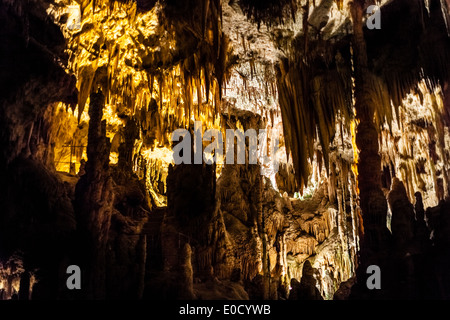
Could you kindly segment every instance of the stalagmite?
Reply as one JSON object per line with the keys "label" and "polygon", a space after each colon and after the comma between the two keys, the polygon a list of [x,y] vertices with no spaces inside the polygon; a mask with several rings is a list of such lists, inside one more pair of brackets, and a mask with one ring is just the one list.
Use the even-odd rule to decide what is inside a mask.
{"label": "stalagmite", "polygon": [[100,91],[91,93],[90,98],[89,115],[90,117],[87,152],[88,160],[86,164],[86,174],[81,177],[76,187],[75,203],[76,213],[80,220],[80,228],[82,231],[82,248],[87,251],[79,254],[87,254],[86,267],[89,272],[85,278],[87,297],[97,299],[105,298],[106,292],[106,281],[105,277],[106,263],[105,253],[111,220],[112,210],[112,206],[114,199],[114,194],[112,191],[112,182],[109,171],[109,155],[110,143],[106,136],[106,123],[102,120],[103,109],[105,101],[104,94]]}

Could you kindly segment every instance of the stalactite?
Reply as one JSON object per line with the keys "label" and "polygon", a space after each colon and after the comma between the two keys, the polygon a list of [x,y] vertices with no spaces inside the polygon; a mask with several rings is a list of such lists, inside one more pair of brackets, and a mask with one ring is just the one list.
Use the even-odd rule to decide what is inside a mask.
{"label": "stalactite", "polygon": [[[336,114],[340,111],[344,118],[350,119],[349,113],[351,100],[349,94],[352,94],[345,87],[344,81],[340,74],[334,70],[327,70],[327,76],[316,76],[312,79],[311,75],[317,72],[316,68],[321,68],[312,61],[308,64],[285,60],[277,69],[279,100],[283,120],[284,134],[287,138],[286,145],[286,153],[292,153],[295,160],[294,164],[297,176],[302,185],[307,185],[309,174],[307,162],[313,160],[314,153],[312,149],[317,138],[316,131],[321,145],[325,168],[329,169],[329,145],[335,132]],[[314,47],[312,42],[310,51]]]}
{"label": "stalactite", "polygon": [[404,183],[409,199],[413,201],[415,192],[419,190],[424,193],[424,201],[428,207],[438,204],[439,198],[439,178],[443,177],[442,181],[445,185],[447,168],[446,163],[446,155],[443,151],[446,147],[446,142],[436,136],[445,136],[444,121],[441,98],[442,94],[440,89],[430,90],[423,80],[418,86],[417,91],[410,92],[397,110],[399,120],[402,124],[395,121],[390,129],[383,129],[380,135],[381,145],[381,153],[383,157],[383,165],[389,168],[391,178],[397,175]]}
{"label": "stalactite", "polygon": [[[300,222],[300,229],[306,233],[301,238],[287,241],[284,234],[279,243],[283,248],[278,259],[288,273],[286,258],[288,252],[308,256],[318,253],[318,245],[326,241],[333,227],[337,225],[341,246],[334,255],[316,263],[325,274],[329,267],[324,265],[336,263],[335,277],[342,281],[353,272],[350,235],[358,247],[359,215],[355,202],[361,187],[363,215],[375,208],[368,199],[372,192],[380,199],[377,168],[394,160],[397,149],[407,156],[412,156],[415,146],[406,135],[401,137],[401,145],[396,145],[392,134],[394,121],[404,130],[407,124],[401,109],[406,94],[416,87],[419,73],[415,68],[407,74],[397,70],[391,73],[376,65],[373,70],[368,70],[363,40],[372,36],[362,34],[361,17],[357,17],[355,41],[356,91],[356,121],[352,111],[351,73],[348,40],[316,41],[309,31],[308,11],[311,1],[307,1],[304,17],[304,31],[296,37],[290,50],[277,67],[276,81],[267,81],[262,88],[266,96],[279,94],[286,144],[287,158],[292,157],[300,188],[291,181],[292,188],[302,191],[311,179],[311,171],[315,179],[323,170],[328,172],[328,199],[332,203],[337,200],[338,211],[316,212],[314,217]],[[107,97],[106,101],[121,118],[136,118],[145,140],[136,150],[134,167],[136,171],[144,165],[147,171],[144,175],[155,206],[164,205],[165,177],[161,169],[165,164],[154,156],[154,147],[161,149],[169,144],[170,134],[180,122],[188,129],[192,119],[207,121],[208,127],[216,127],[215,117],[220,110],[223,81],[227,79],[230,61],[227,38],[221,30],[221,1],[160,1],[161,17],[167,18],[163,30],[150,31],[154,17],[138,11],[134,3],[113,3],[101,0],[92,3],[92,12],[84,5],[86,21],[92,20],[92,34],[87,27],[71,39],[71,69],[78,75],[79,97],[78,115],[81,120],[84,107],[93,88],[101,87]],[[266,298],[268,293],[267,280],[272,267],[270,257],[277,235],[283,228],[283,218],[274,213],[271,221],[257,216],[257,230],[251,228],[255,241],[249,253],[237,259],[247,280],[263,272]],[[262,69],[254,56],[248,61],[250,76],[242,75],[243,88],[236,90],[249,101],[257,112],[274,122],[272,110],[269,114],[260,101],[259,92],[251,83]],[[261,21],[266,18],[284,19],[284,12],[261,13],[256,9],[259,4],[274,10],[288,4],[294,12],[295,1],[278,3],[244,1],[240,2],[255,19]],[[428,89],[436,88],[447,67],[446,55],[434,55],[436,62],[420,61],[430,78],[427,82]],[[423,181],[414,161],[407,159],[400,164],[405,185],[410,196]],[[340,144],[345,145],[344,134],[351,132],[354,160],[336,159],[330,146],[340,137]],[[441,157],[446,164],[446,144],[441,141],[431,147],[434,133],[418,135],[421,140],[429,139],[428,163]],[[203,269],[213,265],[217,255],[206,248],[190,243],[197,250],[196,261]],[[431,170],[435,190],[439,189],[443,179],[445,193],[447,168],[432,162],[425,167]],[[109,34],[107,29],[122,24],[138,29],[139,37],[129,36],[119,29]],[[445,128],[437,121],[442,115],[436,111],[425,120],[435,124],[433,128],[441,138]],[[380,217],[367,217],[380,225],[384,223],[382,216],[385,205],[380,202]],[[179,5],[185,8],[186,4],[192,7],[193,16],[180,15]],[[346,202],[349,198],[353,230],[347,226],[347,209]],[[241,35],[245,53],[255,48]],[[237,212],[248,211],[249,206],[243,202],[236,204]],[[233,197],[232,191],[222,191],[221,196],[225,202]],[[196,220],[189,228],[197,230],[206,225]],[[378,159],[378,145],[390,149]],[[257,179],[251,174],[245,177],[245,182],[253,185]],[[420,43],[421,54],[428,56],[426,43]],[[255,203],[261,215],[261,194]],[[220,119],[223,131],[226,122],[225,117]],[[109,4],[106,18],[102,8]],[[344,1],[336,1],[340,10]],[[96,28],[103,23],[109,28]],[[385,124],[391,133],[384,132]],[[226,274],[225,267],[218,273]],[[216,237],[208,233],[207,239]],[[332,290],[322,287],[322,292]],[[114,131],[122,124],[115,124]],[[110,45],[112,39],[118,44]],[[140,28],[138,22],[147,27]],[[147,45],[155,41],[158,45]],[[106,65],[106,76],[102,74]],[[124,16],[118,18],[118,11]]]}
{"label": "stalactite", "polygon": [[351,214],[352,224],[353,245],[356,251],[359,251],[359,231],[358,233],[359,228],[357,219],[355,211],[354,196],[354,185],[352,177],[352,172],[348,170],[348,178],[347,176],[348,182],[347,181],[348,186],[349,196]]}
{"label": "stalactite", "polygon": [[295,21],[295,14],[297,10],[297,0],[284,0],[276,2],[269,1],[265,0],[264,1],[250,0],[243,0],[239,2],[239,4],[246,15],[257,23],[259,28],[260,24],[263,23],[269,26],[275,25],[281,23],[284,19],[291,18]]}

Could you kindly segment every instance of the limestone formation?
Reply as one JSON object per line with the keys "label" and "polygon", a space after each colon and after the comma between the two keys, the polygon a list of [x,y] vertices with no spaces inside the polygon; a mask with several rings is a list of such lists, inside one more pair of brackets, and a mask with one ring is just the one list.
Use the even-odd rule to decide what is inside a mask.
{"label": "limestone formation", "polygon": [[[353,299],[409,299],[450,298],[450,218],[450,72],[450,5],[448,1],[379,0],[382,29],[367,27],[369,1],[307,0],[142,0],[90,0],[70,2],[63,0],[0,0],[1,42],[0,113],[0,299],[277,299],[292,300]],[[215,129],[224,136],[227,129],[268,133],[258,137],[257,163],[250,163],[250,138],[244,138],[245,163],[227,158],[227,149],[212,165],[201,159],[194,164],[174,162],[173,152],[179,142],[171,139],[177,128],[189,134]],[[81,266],[83,290],[69,290],[66,285],[68,265]],[[377,265],[382,271],[382,289],[370,290],[366,285],[368,266]],[[193,157],[217,141],[193,140],[187,145]]]}

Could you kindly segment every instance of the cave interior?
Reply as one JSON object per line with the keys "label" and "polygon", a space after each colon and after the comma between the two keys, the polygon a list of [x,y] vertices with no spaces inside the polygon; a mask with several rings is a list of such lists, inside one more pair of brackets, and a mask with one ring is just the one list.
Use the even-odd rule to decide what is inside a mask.
{"label": "cave interior", "polygon": [[[0,4],[0,300],[108,299],[157,300],[307,300],[450,299],[450,83],[450,0],[4,0]],[[367,269],[375,265],[382,271],[382,287],[370,288]],[[69,287],[68,267],[76,265],[82,272],[78,290]],[[175,132],[182,132],[182,138],[174,139]]]}

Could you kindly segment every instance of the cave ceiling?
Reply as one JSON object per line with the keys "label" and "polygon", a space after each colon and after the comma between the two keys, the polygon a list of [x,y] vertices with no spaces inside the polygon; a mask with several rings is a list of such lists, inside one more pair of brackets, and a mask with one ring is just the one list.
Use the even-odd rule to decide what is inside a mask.
{"label": "cave ceiling", "polygon": [[[329,167],[329,149],[338,127],[350,132],[353,120],[351,24],[349,14],[349,3],[344,1],[281,1],[276,3],[260,1],[232,1],[225,3],[209,1],[207,9],[201,1],[136,1],[84,1],[77,4],[83,14],[79,29],[67,30],[67,2],[51,4],[50,9],[64,31],[68,41],[67,52],[69,56],[68,72],[77,75],[78,102],[70,104],[80,122],[92,87],[101,87],[106,94],[111,140],[121,125],[131,118],[140,123],[142,130],[142,153],[156,146],[170,148],[170,133],[181,127],[189,127],[189,121],[200,120],[209,127],[225,128],[219,114],[231,106],[254,111],[274,123],[270,123],[284,136],[287,158],[292,157],[298,182],[302,187],[307,186],[310,179],[310,164],[315,160],[324,163],[325,172]],[[378,94],[373,99],[376,106],[376,122],[379,129],[398,120],[399,108],[409,92],[420,94],[419,85],[422,79],[431,93],[444,84],[448,76],[448,52],[447,15],[439,6],[438,2],[421,2],[391,1],[381,6],[382,30],[366,30],[369,67],[374,73],[370,81]],[[157,128],[149,127],[149,112],[157,112]],[[158,110],[149,110],[156,104]],[[305,14],[309,16],[305,27]],[[190,9],[193,15],[185,14]]]}

